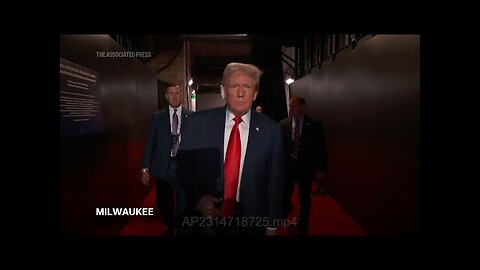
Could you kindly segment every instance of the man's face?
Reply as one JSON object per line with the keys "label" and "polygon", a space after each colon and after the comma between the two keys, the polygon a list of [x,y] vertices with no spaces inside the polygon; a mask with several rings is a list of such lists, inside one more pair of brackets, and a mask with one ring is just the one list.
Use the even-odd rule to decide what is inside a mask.
{"label": "man's face", "polygon": [[304,114],[304,105],[303,105],[297,100],[293,99],[289,101],[289,115],[292,117],[297,119],[298,118],[302,117]]}
{"label": "man's face", "polygon": [[171,107],[176,108],[180,106],[181,105],[183,96],[181,91],[180,88],[180,87],[175,86],[171,86],[166,89],[166,98],[168,102]]}
{"label": "man's face", "polygon": [[227,80],[225,90],[226,91],[225,95],[229,109],[236,115],[241,116],[248,112],[252,105],[254,100],[256,99],[257,91],[255,87],[255,83],[254,79],[247,75],[241,72],[237,72],[230,76]]}

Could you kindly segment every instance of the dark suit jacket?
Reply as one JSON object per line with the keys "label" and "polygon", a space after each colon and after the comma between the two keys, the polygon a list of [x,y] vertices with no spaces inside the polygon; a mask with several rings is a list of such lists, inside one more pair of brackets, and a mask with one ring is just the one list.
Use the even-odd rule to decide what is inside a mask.
{"label": "dark suit jacket", "polygon": [[[300,137],[300,142],[298,152],[298,163],[303,167],[302,170],[306,175],[308,177],[312,177],[316,171],[327,172],[327,148],[324,127],[323,123],[319,121],[314,121],[306,115],[305,115]],[[285,157],[286,161],[289,161],[293,149],[292,134],[292,118],[286,118],[280,122],[284,139]]]}
{"label": "dark suit jacket", "polygon": [[[283,189],[285,175],[284,170],[283,150],[281,130],[277,122],[269,117],[252,110],[249,130],[249,134],[240,187],[240,194],[239,205],[246,216],[260,218],[269,222],[281,218]],[[195,207],[196,202],[205,194],[211,194],[218,197],[223,197],[223,184],[224,138],[226,106],[205,111],[198,112],[190,116],[185,123],[178,155],[178,169],[177,173],[180,186],[185,190],[188,207]]]}
{"label": "dark suit jacket", "polygon": [[[171,148],[173,140],[171,133],[171,129],[169,111],[169,107],[154,113],[152,119],[144,152],[143,159],[141,166],[143,168],[151,168],[152,174],[155,178],[166,180],[170,182],[175,181],[175,179],[166,179],[171,153]],[[194,112],[182,107],[182,118],[180,133],[181,134],[183,130],[183,124],[189,115]]]}

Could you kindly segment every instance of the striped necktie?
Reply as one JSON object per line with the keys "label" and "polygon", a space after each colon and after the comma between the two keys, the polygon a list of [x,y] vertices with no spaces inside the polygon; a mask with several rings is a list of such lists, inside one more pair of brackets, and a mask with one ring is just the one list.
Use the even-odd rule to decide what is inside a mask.
{"label": "striped necktie", "polygon": [[298,152],[300,140],[300,123],[299,119],[296,119],[295,121],[295,125],[293,143],[293,147],[291,157],[294,159],[298,159]]}

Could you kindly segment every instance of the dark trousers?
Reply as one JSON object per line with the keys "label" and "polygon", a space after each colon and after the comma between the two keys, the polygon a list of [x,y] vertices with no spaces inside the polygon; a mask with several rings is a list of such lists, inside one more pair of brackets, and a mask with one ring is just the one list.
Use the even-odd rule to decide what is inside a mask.
{"label": "dark trousers", "polygon": [[306,233],[308,230],[308,226],[310,214],[311,204],[311,188],[313,176],[312,174],[307,172],[305,168],[302,168],[301,163],[294,159],[290,159],[287,166],[287,176],[285,188],[284,207],[284,217],[287,218],[288,217],[288,213],[292,210],[291,199],[294,189],[295,182],[297,183],[299,192],[299,198],[300,210],[298,224],[298,229],[300,233]]}
{"label": "dark trousers", "polygon": [[175,213],[174,209],[175,205],[174,200],[174,189],[169,182],[162,179],[157,179],[156,188],[156,199],[158,210],[165,223],[167,226],[167,235],[172,235],[175,227]]}
{"label": "dark trousers", "polygon": [[183,205],[182,200],[184,196],[180,191],[176,184],[176,170],[177,166],[174,156],[169,161],[168,169],[164,179],[157,179],[156,188],[156,196],[157,206],[160,214],[167,226],[166,235],[173,235],[176,226],[177,220],[176,215],[181,211],[178,211],[178,207]]}

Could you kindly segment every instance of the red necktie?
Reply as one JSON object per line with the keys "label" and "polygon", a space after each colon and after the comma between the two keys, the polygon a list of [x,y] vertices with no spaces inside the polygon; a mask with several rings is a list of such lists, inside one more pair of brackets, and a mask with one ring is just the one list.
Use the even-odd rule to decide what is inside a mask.
{"label": "red necktie", "polygon": [[240,133],[238,127],[242,120],[240,116],[234,116],[235,123],[231,131],[228,143],[225,160],[224,167],[224,195],[221,210],[224,216],[231,216],[234,214],[236,201],[237,188],[238,184],[240,167],[241,147]]}

